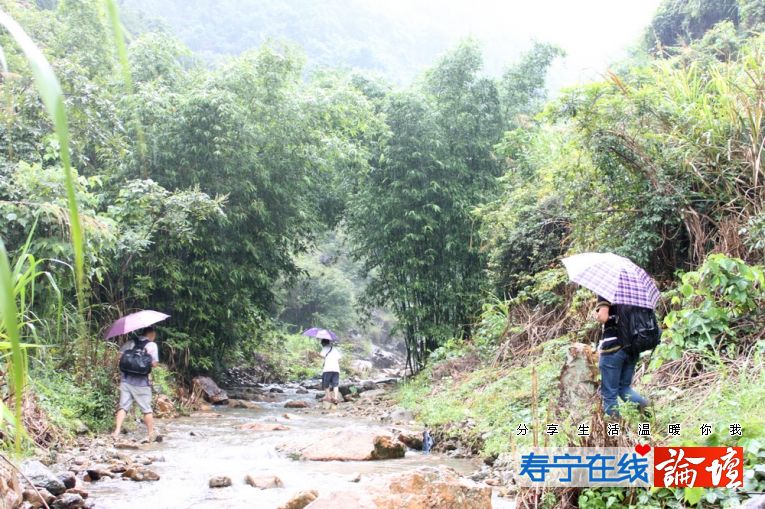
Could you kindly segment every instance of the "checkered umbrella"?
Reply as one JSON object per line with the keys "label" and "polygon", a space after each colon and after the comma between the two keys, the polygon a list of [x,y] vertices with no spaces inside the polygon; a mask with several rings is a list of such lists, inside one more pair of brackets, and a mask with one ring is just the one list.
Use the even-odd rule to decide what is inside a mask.
{"label": "checkered umbrella", "polygon": [[614,304],[624,304],[653,309],[659,301],[660,294],[652,278],[641,268],[628,259],[611,253],[584,253],[564,258],[562,261],[566,268],[570,279],[590,290]]}

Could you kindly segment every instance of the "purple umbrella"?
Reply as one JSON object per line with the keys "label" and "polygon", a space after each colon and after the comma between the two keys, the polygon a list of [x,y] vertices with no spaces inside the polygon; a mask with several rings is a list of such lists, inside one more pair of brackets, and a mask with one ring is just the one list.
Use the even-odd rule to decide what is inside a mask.
{"label": "purple umbrella", "polygon": [[583,253],[562,259],[571,280],[596,293],[614,304],[626,304],[645,308],[654,309],[660,298],[660,293],[651,277],[641,268],[628,259],[611,253]]}
{"label": "purple umbrella", "polygon": [[331,331],[327,329],[323,329],[314,327],[307,330],[302,333],[303,335],[320,339],[327,339],[331,341],[337,341],[337,335]]}
{"label": "purple umbrella", "polygon": [[151,310],[145,310],[127,315],[115,321],[107,333],[105,339],[111,338],[115,336],[126,334],[133,331],[144,328],[167,319],[170,315]]}

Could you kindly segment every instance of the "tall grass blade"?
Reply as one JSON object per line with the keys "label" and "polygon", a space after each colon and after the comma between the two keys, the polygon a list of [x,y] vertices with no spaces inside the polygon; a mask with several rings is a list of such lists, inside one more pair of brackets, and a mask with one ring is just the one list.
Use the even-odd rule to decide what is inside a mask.
{"label": "tall grass blade", "polygon": [[14,440],[16,453],[20,455],[21,447],[23,420],[22,416],[23,398],[27,372],[26,353],[21,344],[17,310],[14,289],[14,279],[11,272],[8,256],[3,242],[0,239],[0,316],[11,350],[11,359],[9,371],[15,406],[14,421],[15,427]]}
{"label": "tall grass blade", "polygon": [[49,63],[41,51],[17,22],[4,11],[0,10],[0,23],[10,34],[22,50],[31,68],[38,91],[49,114],[53,121],[60,148],[60,156],[65,176],[68,210],[70,218],[70,231],[72,244],[74,252],[75,272],[78,303],[81,315],[85,308],[83,291],[84,283],[84,253],[83,236],[75,192],[74,180],[72,172],[69,145],[69,130],[63,94],[60,84]]}

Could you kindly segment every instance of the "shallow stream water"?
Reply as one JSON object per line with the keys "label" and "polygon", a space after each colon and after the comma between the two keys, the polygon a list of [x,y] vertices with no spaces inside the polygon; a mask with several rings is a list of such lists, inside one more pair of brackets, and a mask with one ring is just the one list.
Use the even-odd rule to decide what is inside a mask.
{"label": "shallow stream water", "polygon": [[[438,455],[424,455],[417,451],[407,451],[405,458],[392,460],[339,462],[294,461],[276,447],[304,434],[331,428],[376,426],[371,422],[363,419],[334,416],[330,413],[322,414],[317,411],[290,411],[288,420],[282,402],[271,404],[261,404],[261,410],[223,408],[217,411],[222,417],[190,416],[159,423],[165,441],[152,446],[141,454],[159,455],[165,459],[148,467],[160,474],[161,480],[154,482],[136,482],[118,479],[105,479],[87,486],[91,495],[100,509],[173,509],[252,508],[275,509],[298,491],[316,489],[320,494],[339,490],[362,489],[375,483],[376,478],[385,474],[398,473],[426,465],[445,465],[463,474],[473,473],[479,467],[475,461],[449,458]],[[277,475],[283,482],[285,487],[262,490],[251,487],[243,482],[246,474],[261,475]],[[291,428],[284,431],[262,432],[239,430],[238,426],[253,421],[277,421]],[[208,482],[212,476],[226,476],[232,478],[233,486],[227,488],[209,489]],[[512,502],[495,496],[493,508],[512,508]],[[349,480],[357,473],[361,474],[361,482],[353,483]]]}

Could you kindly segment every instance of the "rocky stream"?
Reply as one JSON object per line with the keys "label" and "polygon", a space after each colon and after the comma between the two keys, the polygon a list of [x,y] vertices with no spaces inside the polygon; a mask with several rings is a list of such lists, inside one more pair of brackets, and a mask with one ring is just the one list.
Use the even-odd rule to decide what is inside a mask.
{"label": "rocky stream", "polygon": [[438,453],[424,454],[421,450],[421,429],[411,419],[411,413],[392,407],[385,390],[387,380],[358,384],[359,390],[344,388],[347,400],[332,409],[323,408],[315,382],[229,389],[228,395],[210,385],[208,399],[217,400],[220,405],[202,405],[202,410],[187,416],[157,419],[162,442],[141,444],[142,426],[116,442],[103,438],[81,439],[79,446],[55,456],[47,467],[36,461],[27,462],[22,469],[37,487],[41,496],[27,488],[25,507],[44,507],[43,500],[56,509],[91,507],[103,509],[204,509],[208,508],[337,509],[411,509],[427,508],[482,509],[514,507],[510,498],[501,498],[491,484],[470,479],[485,479],[478,459],[458,458]]}

